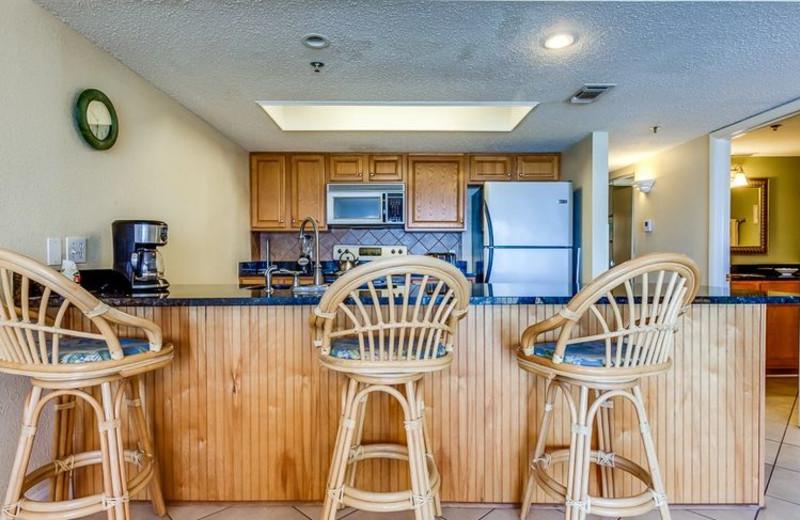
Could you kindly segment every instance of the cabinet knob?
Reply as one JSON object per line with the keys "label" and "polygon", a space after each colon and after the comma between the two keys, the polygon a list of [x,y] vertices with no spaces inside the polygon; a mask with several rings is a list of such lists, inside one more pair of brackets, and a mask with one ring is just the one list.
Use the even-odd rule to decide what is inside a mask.
{"label": "cabinet knob", "polygon": [[372,172],[368,175],[371,177],[374,177],[375,173],[374,175],[374,172]]}
{"label": "cabinet knob", "polygon": [[362,172],[359,172],[358,175],[360,177],[364,176],[363,175]]}
{"label": "cabinet knob", "polygon": [[279,222],[280,223],[284,223],[285,222],[284,219],[280,219]]}
{"label": "cabinet knob", "polygon": [[506,174],[507,177],[511,177],[511,173],[510,172]]}
{"label": "cabinet knob", "polygon": [[293,225],[294,224],[296,223],[296,219],[293,218],[291,221]]}

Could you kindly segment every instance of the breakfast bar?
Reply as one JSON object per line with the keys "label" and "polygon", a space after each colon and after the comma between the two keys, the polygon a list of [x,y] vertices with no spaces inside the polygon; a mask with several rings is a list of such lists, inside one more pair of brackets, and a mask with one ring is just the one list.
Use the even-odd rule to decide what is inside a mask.
{"label": "breakfast bar", "polygon": [[[318,367],[307,321],[319,299],[277,290],[271,295],[233,285],[176,286],[165,297],[101,297],[105,303],[157,323],[175,348],[175,363],[145,377],[146,411],[153,425],[167,501],[322,501],[336,431],[344,377]],[[643,388],[670,504],[764,504],[765,352],[766,303],[800,303],[800,295],[704,288],[679,324],[672,371],[644,382]],[[473,284],[468,315],[459,325],[452,368],[426,377],[424,395],[437,463],[442,475],[442,501],[453,503],[519,503],[543,405],[545,382],[518,369],[515,355],[521,332],[529,325],[556,313],[570,298],[523,286]],[[399,407],[385,395],[370,400],[364,437],[369,440],[400,441],[404,435]],[[407,470],[396,461],[368,460],[358,469],[365,488],[380,491],[408,487]],[[631,405],[615,401],[612,430],[616,450],[641,463],[643,454]],[[559,413],[547,445],[562,446],[569,442],[568,413]],[[80,494],[99,484],[99,472],[75,480]],[[627,475],[617,479],[617,493],[637,492],[639,484]],[[547,503],[551,500],[538,489],[534,502]],[[84,424],[85,441],[91,441],[93,429]],[[563,480],[565,468],[557,468],[553,476]]]}

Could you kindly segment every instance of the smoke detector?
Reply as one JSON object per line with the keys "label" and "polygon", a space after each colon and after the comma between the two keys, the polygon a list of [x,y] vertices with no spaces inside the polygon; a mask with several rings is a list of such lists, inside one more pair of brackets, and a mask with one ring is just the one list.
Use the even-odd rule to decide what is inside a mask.
{"label": "smoke detector", "polygon": [[615,84],[605,83],[595,83],[591,84],[585,84],[574,94],[570,97],[569,102],[573,104],[587,104],[596,100],[599,96],[616,86]]}

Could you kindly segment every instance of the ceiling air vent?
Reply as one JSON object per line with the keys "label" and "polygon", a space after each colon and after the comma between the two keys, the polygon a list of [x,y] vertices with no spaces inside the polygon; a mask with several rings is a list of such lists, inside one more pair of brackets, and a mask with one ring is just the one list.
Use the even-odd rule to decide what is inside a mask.
{"label": "ceiling air vent", "polygon": [[614,87],[616,84],[585,84],[570,98],[569,102],[575,104],[587,104],[593,102],[602,94]]}

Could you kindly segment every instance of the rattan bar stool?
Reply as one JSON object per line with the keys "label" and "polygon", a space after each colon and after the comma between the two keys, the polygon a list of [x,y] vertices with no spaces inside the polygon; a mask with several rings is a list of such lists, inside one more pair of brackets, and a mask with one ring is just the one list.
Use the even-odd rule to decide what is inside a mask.
{"label": "rattan bar stool", "polygon": [[[53,270],[17,253],[0,249],[0,372],[29,377],[32,384],[24,406],[22,429],[6,495],[0,511],[0,519],[56,520],[81,517],[107,510],[109,520],[130,519],[129,498],[148,487],[156,513],[163,516],[166,512],[152,441],[146,427],[138,375],[166,366],[173,358],[172,345],[163,346],[161,329],[155,324],[108,307],[79,286]],[[55,403],[56,417],[53,461],[29,472],[31,452],[42,412],[48,403]],[[74,453],[72,440],[78,400],[84,403],[83,410],[95,416],[99,435],[99,450]],[[103,492],[88,496],[70,498],[72,470],[97,464],[102,466]],[[124,449],[121,416],[125,405],[131,410],[131,418],[138,441],[136,449]],[[51,486],[51,502],[37,501],[24,497],[29,488],[49,479]],[[118,338],[114,331],[114,325],[139,329],[146,339]],[[93,331],[87,332],[69,326],[76,319],[93,324]],[[135,476],[127,478],[126,463],[137,466]]]}
{"label": "rattan bar stool", "polygon": [[[337,508],[347,506],[363,510],[381,512],[414,510],[416,520],[429,520],[441,513],[438,493],[440,481],[425,423],[422,385],[424,373],[446,369],[452,362],[454,336],[458,321],[465,316],[469,302],[470,286],[463,274],[455,267],[443,261],[423,256],[409,256],[375,261],[352,269],[331,285],[311,317],[312,334],[321,366],[346,374],[348,381],[343,397],[343,408],[333,455],[321,519],[334,520]],[[385,443],[361,444],[367,398],[374,392],[383,392],[395,398],[403,410],[407,445]],[[354,487],[357,461],[370,458],[389,458],[409,461],[411,489],[393,492],[372,492]]]}
{"label": "rattan bar stool", "polygon": [[[668,371],[672,364],[672,349],[679,316],[692,303],[698,288],[699,274],[697,266],[690,258],[680,254],[658,253],[640,257],[624,263],[604,273],[579,292],[557,315],[531,326],[523,333],[517,357],[520,368],[548,379],[545,406],[522,503],[521,519],[527,518],[536,483],[549,495],[565,503],[567,520],[583,519],[590,513],[600,516],[621,517],[640,515],[658,507],[662,519],[670,519],[667,500],[640,386],[641,379]],[[648,469],[613,452],[610,418],[613,397],[631,401],[637,414]],[[558,389],[564,395],[571,416],[571,438],[569,448],[546,452],[545,444]],[[643,482],[646,490],[633,496],[615,497],[614,468],[630,473]],[[590,463],[600,467],[599,490],[602,496],[589,496]],[[553,479],[546,471],[555,463],[568,464],[566,485]],[[597,448],[592,448],[593,430],[597,429]],[[578,390],[578,403],[573,394],[573,386]]]}

